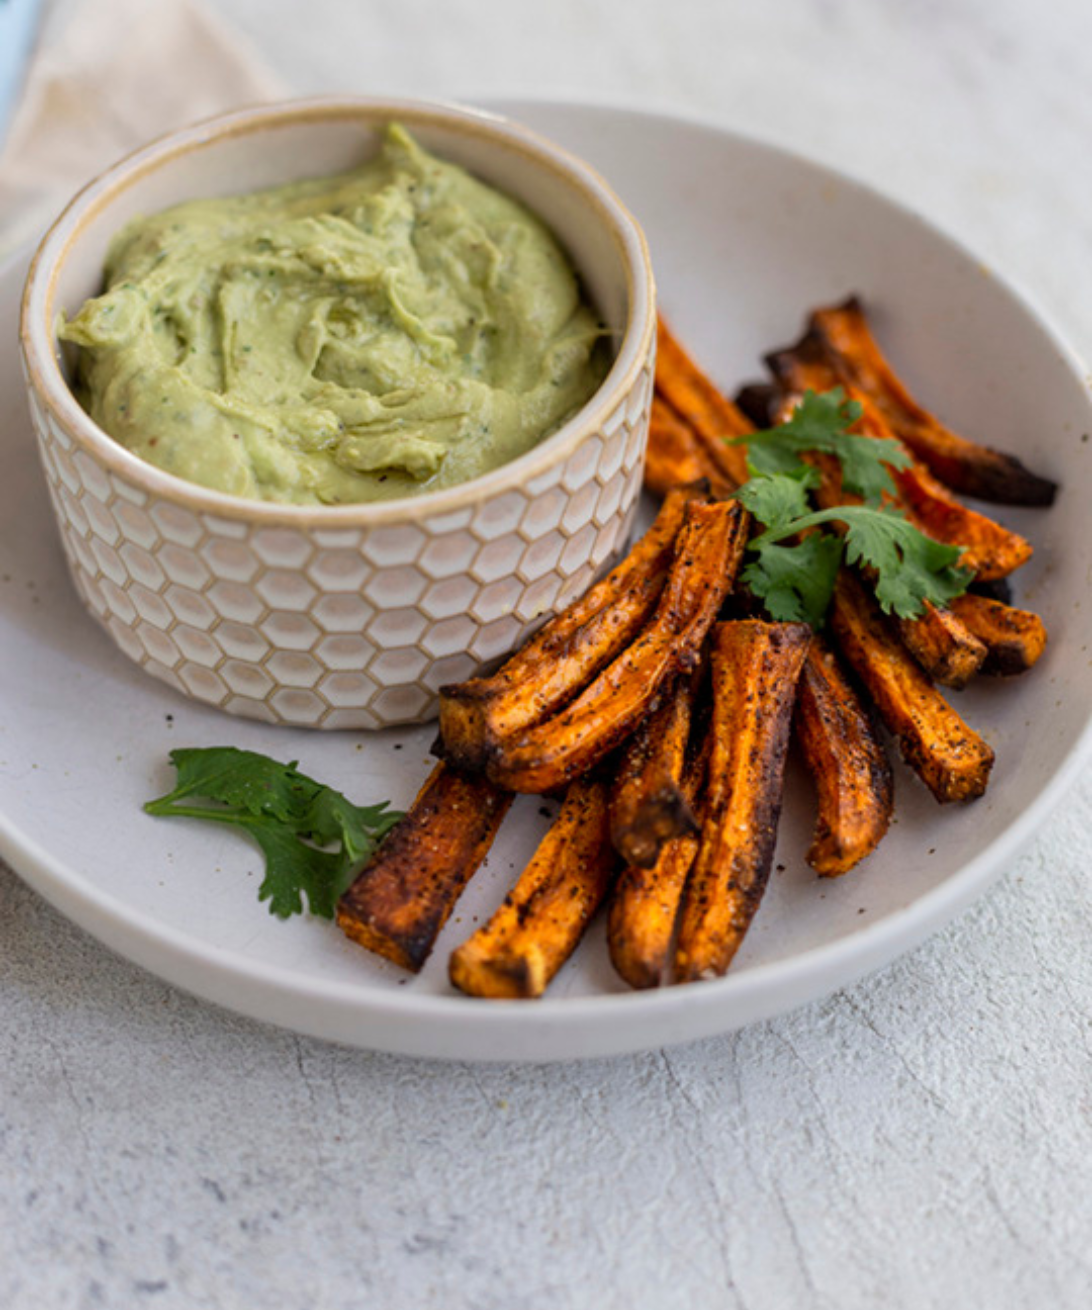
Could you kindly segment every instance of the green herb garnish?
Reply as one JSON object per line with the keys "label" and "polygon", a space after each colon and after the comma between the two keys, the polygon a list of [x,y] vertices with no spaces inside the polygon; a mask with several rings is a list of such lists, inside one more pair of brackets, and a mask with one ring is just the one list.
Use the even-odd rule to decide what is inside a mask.
{"label": "green herb garnish", "polygon": [[[884,611],[905,618],[919,617],[926,601],[941,605],[965,591],[973,574],[956,566],[962,549],[937,542],[921,533],[897,508],[883,504],[883,497],[896,491],[888,468],[908,466],[910,457],[898,441],[855,435],[847,430],[860,417],[861,407],[837,388],[822,395],[809,391],[786,424],[731,441],[747,445],[750,479],[735,494],[766,530],[751,540],[748,549],[754,556],[741,575],[775,621],[805,621],[818,628],[823,623],[841,563],[860,564],[872,569],[877,600]],[[861,496],[865,503],[813,511],[808,494],[818,484],[819,472],[802,457],[811,452],[829,453],[840,461],[844,489]],[[810,531],[835,522],[844,526],[844,535]]]}
{"label": "green herb garnish", "polygon": [[[333,919],[336,902],[386,833],[403,817],[383,802],[373,806],[358,807],[339,792],[300,773],[294,761],[286,765],[261,754],[230,747],[175,749],[169,757],[177,772],[177,785],[172,792],[145,804],[144,810],[151,815],[195,818],[232,825],[247,833],[262,850],[267,868],[258,893],[273,914],[284,919],[302,911],[304,894],[311,914]],[[196,798],[206,803],[186,803]]]}

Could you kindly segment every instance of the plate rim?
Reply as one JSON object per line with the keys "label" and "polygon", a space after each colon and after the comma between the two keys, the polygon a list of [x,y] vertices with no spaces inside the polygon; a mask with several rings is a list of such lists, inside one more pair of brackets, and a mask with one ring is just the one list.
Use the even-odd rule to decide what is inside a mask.
{"label": "plate rim", "polygon": [[[905,906],[838,939],[690,988],[671,987],[585,996],[540,998],[532,1008],[522,1001],[479,1003],[459,995],[370,990],[344,982],[319,980],[209,944],[117,899],[27,835],[0,808],[0,853],[15,873],[67,918],[108,947],[172,985],[250,1018],[321,1038],[394,1053],[446,1059],[553,1061],[636,1052],[671,1042],[661,1030],[648,1042],[631,1030],[644,1014],[657,1029],[679,1011],[705,1017],[674,1040],[687,1041],[728,1031],[823,997],[904,954],[957,914],[1001,876],[1068,793],[1092,750],[1091,714],[1061,762],[1037,796],[998,832],[986,847],[946,879]],[[922,212],[848,172],[773,141],[737,130],[698,113],[605,100],[512,94],[464,102],[518,119],[520,109],[567,109],[653,120],[730,138],[738,147],[772,153],[820,177],[832,179],[907,217],[969,261],[984,265],[974,250]],[[1035,297],[1011,277],[988,266],[989,275],[1043,333],[1084,393],[1092,416],[1083,362]],[[329,1006],[333,1023],[273,1014],[286,999]],[[27,268],[34,243],[0,259],[0,287]],[[535,1039],[551,1032],[558,1050],[536,1051]],[[626,1014],[625,1036],[610,1035],[609,1025]],[[251,996],[232,998],[232,989],[257,989],[259,1004]],[[748,1012],[740,1022],[732,1014],[734,999]],[[345,1019],[353,1015],[363,1032],[348,1032]],[[464,1036],[452,1043],[448,1031],[457,1027]],[[585,1041],[585,1029],[606,1028]]]}

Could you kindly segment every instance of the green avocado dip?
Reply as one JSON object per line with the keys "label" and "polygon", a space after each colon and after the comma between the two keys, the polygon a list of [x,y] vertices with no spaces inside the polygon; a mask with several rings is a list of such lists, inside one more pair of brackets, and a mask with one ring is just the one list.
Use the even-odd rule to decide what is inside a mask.
{"label": "green avocado dip", "polygon": [[609,367],[603,332],[565,255],[547,228],[518,203],[422,149],[402,127],[390,125],[378,156],[352,172],[232,198],[194,201],[131,223],[114,239],[107,257],[105,291],[60,327],[60,337],[79,346],[79,396],[92,418],[127,449],[174,475],[236,496],[307,505],[366,502],[405,496],[461,484],[520,456],[574,414],[594,392]]}

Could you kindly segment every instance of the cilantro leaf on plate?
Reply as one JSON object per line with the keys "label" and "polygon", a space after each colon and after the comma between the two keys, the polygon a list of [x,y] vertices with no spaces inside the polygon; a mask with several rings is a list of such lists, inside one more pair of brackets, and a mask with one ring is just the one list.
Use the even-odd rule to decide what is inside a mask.
{"label": "cilantro leaf on plate", "polygon": [[196,818],[234,826],[254,839],[265,857],[266,871],[258,898],[269,901],[271,913],[283,918],[302,912],[304,896],[312,914],[332,919],[337,900],[386,833],[402,816],[384,803],[358,807],[339,792],[299,772],[295,762],[284,764],[258,753],[227,747],[176,749],[169,757],[176,770],[176,787],[169,793],[145,804],[144,810],[152,815]]}

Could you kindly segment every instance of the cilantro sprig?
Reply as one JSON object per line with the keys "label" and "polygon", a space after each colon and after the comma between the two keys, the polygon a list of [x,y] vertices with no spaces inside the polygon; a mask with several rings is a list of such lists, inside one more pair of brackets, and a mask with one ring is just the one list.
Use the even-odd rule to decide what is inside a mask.
{"label": "cilantro sprig", "polygon": [[[926,600],[941,605],[965,591],[972,575],[958,566],[961,548],[940,543],[924,535],[884,498],[896,492],[889,469],[908,466],[911,457],[897,440],[862,436],[847,431],[860,416],[862,408],[839,388],[820,394],[808,391],[786,424],[731,442],[747,445],[750,478],[735,494],[765,530],[751,539],[748,549],[753,556],[741,576],[776,621],[805,621],[816,627],[822,626],[842,561],[871,569],[878,603],[885,612],[912,619],[922,614]],[[845,489],[860,496],[864,503],[813,510],[808,494],[818,485],[819,473],[803,456],[815,451],[838,458]],[[835,522],[843,526],[841,535],[819,530]]]}
{"label": "cilantro sprig", "polygon": [[333,919],[336,902],[380,841],[402,816],[384,803],[358,807],[339,792],[299,772],[294,761],[286,765],[264,755],[231,747],[175,749],[169,757],[177,772],[177,785],[170,793],[144,804],[144,810],[151,815],[194,818],[228,824],[250,835],[264,854],[266,871],[258,893],[276,917],[286,918],[302,912],[304,895],[311,914]]}
{"label": "cilantro sprig", "polygon": [[801,459],[803,455],[814,452],[834,455],[841,462],[844,490],[861,496],[867,506],[879,506],[885,495],[893,495],[896,490],[888,469],[908,467],[911,462],[911,456],[897,439],[872,437],[851,433],[848,429],[861,417],[862,407],[859,402],[846,399],[842,387],[823,393],[808,391],[786,422],[776,427],[733,440],[730,444],[747,444],[748,462],[753,475],[773,476],[784,475],[803,480],[811,487],[818,481],[816,471]]}

